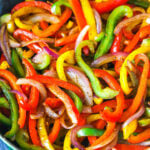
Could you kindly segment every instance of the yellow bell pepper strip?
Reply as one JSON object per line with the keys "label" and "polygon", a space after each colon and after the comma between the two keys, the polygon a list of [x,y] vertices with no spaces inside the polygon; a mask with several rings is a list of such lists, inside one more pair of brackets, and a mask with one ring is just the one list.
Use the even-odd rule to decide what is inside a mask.
{"label": "yellow bell pepper strip", "polygon": [[99,114],[91,114],[93,115],[89,115],[87,118],[87,123],[89,124],[97,120],[102,119],[101,115]]}
{"label": "yellow bell pepper strip", "polygon": [[23,57],[27,59],[31,58],[34,54],[34,52],[30,49],[27,51],[24,50],[23,53]]}
{"label": "yellow bell pepper strip", "polygon": [[[136,51],[138,52],[140,51],[138,50],[136,50],[129,55],[130,56],[136,56],[135,61],[136,66],[139,62],[139,61],[143,61],[144,62],[143,71],[141,76],[139,85],[136,95],[133,100],[132,104],[130,106],[123,114],[121,118],[121,122],[126,120],[126,119],[134,114],[138,109],[141,104],[141,101],[143,98],[144,97],[147,86],[147,82],[149,69],[150,68],[149,61],[148,57],[146,55],[142,54],[137,55],[137,54]],[[141,53],[146,51],[143,50],[145,50],[143,46],[142,51]],[[141,51],[141,48],[139,48],[140,49]],[[134,55],[131,54],[136,54]],[[132,60],[134,59],[129,59]],[[131,57],[133,58],[135,57]],[[126,74],[125,75],[126,77]]]}
{"label": "yellow bell pepper strip", "polygon": [[20,18],[15,18],[14,21],[17,27],[22,29],[31,30],[32,29],[32,25],[26,24],[21,21]]}
{"label": "yellow bell pepper strip", "polygon": [[16,27],[14,21],[15,20],[12,20],[8,22],[7,25],[7,29],[9,33],[13,33],[15,31]]}
{"label": "yellow bell pepper strip", "polygon": [[113,10],[113,11],[110,15],[107,21],[105,35],[97,49],[94,59],[96,59],[101,56],[108,52],[112,45],[114,38],[114,29],[120,19],[124,17],[124,16],[131,17],[133,16],[133,13],[131,8],[127,6],[121,5],[123,6],[120,6]]}
{"label": "yellow bell pepper strip", "polygon": [[89,38],[90,40],[94,40],[97,35],[97,32],[96,23],[93,11],[90,5],[89,0],[80,0],[82,7],[84,15],[86,19],[88,25],[90,25],[89,34]]}
{"label": "yellow bell pepper strip", "polygon": [[136,130],[138,125],[137,120],[134,120],[131,122],[121,130],[123,130],[123,133],[124,139],[128,139],[131,134],[133,134],[135,130]]}
{"label": "yellow bell pepper strip", "polygon": [[79,112],[76,107],[71,98],[63,91],[56,85],[48,85],[49,90],[60,99],[61,99],[65,106],[67,111],[67,113],[73,124],[77,124],[79,120],[79,116],[80,116]]}
{"label": "yellow bell pepper strip", "polygon": [[0,65],[0,69],[6,69],[10,68],[10,67],[7,61],[3,61]]}
{"label": "yellow bell pepper strip", "polygon": [[51,144],[48,138],[48,135],[46,129],[45,122],[45,118],[43,117],[39,119],[38,122],[38,131],[41,142],[44,148],[45,146],[45,149],[50,150],[54,150],[54,148]]}
{"label": "yellow bell pepper strip", "polygon": [[56,24],[51,25],[46,29],[44,31],[39,29],[38,26],[38,25],[33,26],[32,30],[34,34],[40,37],[47,37],[52,35],[56,33],[67,21],[71,16],[72,12],[69,8],[68,8],[67,7],[60,18],[60,22]]}
{"label": "yellow bell pepper strip", "polygon": [[24,7],[22,8],[21,8],[13,13],[12,15],[12,19],[13,18],[19,17],[30,14],[33,13],[31,14],[38,13],[46,13],[47,11],[41,8],[35,7]]}
{"label": "yellow bell pepper strip", "polygon": [[64,70],[64,66],[63,65],[65,60],[69,58],[69,60],[72,60],[71,64],[74,64],[75,63],[74,58],[74,54],[75,54],[74,50],[70,50],[72,51],[68,51],[59,56],[59,58],[57,60],[56,64],[56,68],[58,75],[58,77],[62,80],[67,81],[67,80]]}
{"label": "yellow bell pepper strip", "polygon": [[97,103],[97,105],[102,103],[103,101],[103,99],[102,98],[94,97],[93,100],[96,105]]}
{"label": "yellow bell pepper strip", "polygon": [[145,44],[147,43],[149,45],[146,41],[150,41],[149,39],[147,39],[143,41],[143,46],[142,46],[139,48],[135,50],[127,56],[127,57],[123,63],[120,71],[120,81],[121,87],[125,94],[127,95],[133,90],[129,87],[127,79],[127,71],[126,67],[127,65],[127,61],[132,61],[135,57],[137,55],[141,53],[146,53],[150,52],[150,51],[149,47],[145,46],[144,47],[144,42]]}
{"label": "yellow bell pepper strip", "polygon": [[104,99],[110,99],[116,96],[117,94],[118,96],[118,91],[114,90],[111,89],[107,87],[104,89],[102,89],[102,85],[101,85],[99,80],[98,79],[94,74],[91,68],[84,62],[82,58],[82,54],[81,52],[83,47],[88,46],[91,52],[94,53],[94,45],[92,41],[84,40],[86,41],[81,42],[77,48],[75,54],[76,60],[79,66],[81,67],[88,77],[90,79],[92,87],[96,96],[100,97]]}
{"label": "yellow bell pepper strip", "polygon": [[71,146],[71,137],[70,139],[71,135],[71,130],[69,130],[66,135],[64,141],[63,150],[76,150],[80,150],[78,148],[74,148],[72,149]]}

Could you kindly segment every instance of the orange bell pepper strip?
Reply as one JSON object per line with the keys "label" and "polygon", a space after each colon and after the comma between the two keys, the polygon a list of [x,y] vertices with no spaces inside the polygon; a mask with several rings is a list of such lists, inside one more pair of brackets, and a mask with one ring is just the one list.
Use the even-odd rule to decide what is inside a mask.
{"label": "orange bell pepper strip", "polygon": [[61,38],[62,39],[57,39],[55,42],[55,46],[57,47],[58,46],[62,46],[69,43],[74,42],[75,42],[75,41],[77,38],[79,34],[80,33],[76,33],[76,34],[71,35]]}
{"label": "orange bell pepper strip", "polygon": [[145,146],[135,145],[119,144],[118,143],[115,147],[116,150],[146,150],[146,147]]}
{"label": "orange bell pepper strip", "polygon": [[133,101],[129,108],[124,112],[120,121],[121,122],[125,121],[128,117],[132,116],[138,109],[141,103],[141,101],[145,93],[147,87],[147,83],[149,68],[150,68],[149,61],[148,57],[147,56],[143,54],[140,54],[136,56],[135,60],[135,64],[139,64],[137,63],[142,60],[144,63],[143,71],[141,76],[139,85],[136,96],[135,97],[133,100]]}
{"label": "orange bell pepper strip", "polygon": [[134,34],[130,31],[125,28],[127,27],[125,27],[121,30],[123,31],[123,35],[128,39],[131,40],[134,36]]}
{"label": "orange bell pepper strip", "polygon": [[56,96],[60,99],[61,99],[65,106],[67,113],[73,124],[77,124],[79,120],[79,117],[80,115],[78,110],[73,102],[73,100],[63,91],[56,85],[54,84],[50,85],[48,85],[49,90]]}
{"label": "orange bell pepper strip", "polygon": [[[22,90],[20,86],[16,84],[17,79],[10,71],[6,70],[0,69],[0,77],[1,77],[7,80],[14,91],[15,90],[16,90],[22,93]],[[21,129],[22,128],[23,128],[25,124],[26,118],[26,110],[25,110],[19,106],[19,118],[18,123]],[[17,94],[16,95],[16,96],[18,103],[24,98],[22,97]]]}
{"label": "orange bell pepper strip", "polygon": [[108,122],[106,129],[106,130],[102,136],[97,139],[96,140],[91,146],[94,146],[105,140],[111,135],[115,128],[116,124],[117,123],[112,122]]}
{"label": "orange bell pepper strip", "polygon": [[35,75],[27,78],[32,79],[40,82],[44,84],[49,84],[47,85],[55,84],[60,87],[64,88],[68,90],[70,90],[77,94],[80,98],[84,98],[84,95],[80,88],[79,88],[75,85],[65,81],[61,80],[60,80],[56,78],[51,77],[42,75]]}
{"label": "orange bell pepper strip", "polygon": [[91,146],[96,140],[96,136],[88,136],[88,140]]}
{"label": "orange bell pepper strip", "polygon": [[51,14],[51,4],[46,3],[41,1],[24,1],[26,2],[22,2],[18,4],[12,9],[11,13],[13,13],[21,8],[26,7],[36,7],[44,9],[50,12]]}
{"label": "orange bell pepper strip", "polygon": [[149,135],[150,131],[150,128],[146,129],[142,132],[137,135],[136,136],[132,135],[129,137],[128,142],[134,144],[146,141],[147,140],[150,138],[150,133]]}
{"label": "orange bell pepper strip", "polygon": [[[103,111],[106,106],[112,108],[112,109],[116,108],[117,104],[116,100],[108,100],[110,101],[106,101],[101,104],[95,105],[92,107],[92,112],[95,113],[99,113],[97,112]],[[124,104],[123,108],[126,109],[130,106],[133,100],[134,99],[126,99]]]}
{"label": "orange bell pepper strip", "polygon": [[123,112],[124,106],[124,96],[123,91],[122,91],[120,86],[114,77],[110,75],[110,74],[103,70],[98,69],[94,69],[94,73],[97,77],[101,77],[111,88],[115,90],[119,90],[120,91],[118,95],[116,96],[117,104],[116,108],[114,112],[110,112],[110,110],[106,109],[104,109],[103,113],[102,111],[102,116],[105,120],[114,122],[118,121],[121,117]]}
{"label": "orange bell pepper strip", "polygon": [[84,15],[80,2],[80,0],[69,0],[69,2],[72,8],[74,14],[77,21],[78,26],[80,31],[87,25],[86,20],[84,16]]}
{"label": "orange bell pepper strip", "polygon": [[138,43],[140,39],[142,39],[148,35],[149,33],[150,35],[150,25],[146,25],[148,26],[145,26],[138,31],[130,42],[128,46],[123,50],[126,52],[131,52],[137,44]]}
{"label": "orange bell pepper strip", "polygon": [[46,97],[45,104],[46,104],[53,109],[56,108],[58,108],[63,105],[62,101],[60,99],[56,98],[52,98],[48,97],[47,99]]}
{"label": "orange bell pepper strip", "polygon": [[66,44],[63,48],[60,49],[58,53],[61,54],[65,53],[67,51],[74,49],[75,45],[75,43],[73,42],[71,43]]}
{"label": "orange bell pepper strip", "polygon": [[47,29],[43,30],[40,30],[38,26],[38,25],[33,26],[32,30],[34,34],[40,37],[47,37],[52,35],[56,33],[67,21],[71,16],[72,12],[69,8],[66,8],[61,17],[60,18],[60,22],[56,24],[50,25]]}
{"label": "orange bell pepper strip", "polygon": [[48,23],[44,21],[40,21],[40,27],[44,30],[48,28]]}
{"label": "orange bell pepper strip", "polygon": [[98,129],[104,129],[104,128],[106,125],[106,121],[105,121],[101,119],[99,119],[96,123],[95,127]]}
{"label": "orange bell pepper strip", "polygon": [[60,129],[61,125],[60,124],[60,119],[56,119],[53,126],[52,130],[49,135],[49,140],[51,143],[52,145],[54,143],[58,136]]}

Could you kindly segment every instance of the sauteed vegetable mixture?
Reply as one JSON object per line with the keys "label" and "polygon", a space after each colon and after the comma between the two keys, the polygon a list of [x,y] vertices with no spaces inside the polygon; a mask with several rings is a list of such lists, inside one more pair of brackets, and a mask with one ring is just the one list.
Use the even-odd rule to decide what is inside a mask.
{"label": "sauteed vegetable mixture", "polygon": [[143,0],[67,0],[41,1],[27,0],[16,5],[11,12],[0,17],[0,86],[0,126],[5,127],[2,132],[3,136],[17,145],[20,149],[27,150],[85,150],[109,150],[113,149],[120,150],[147,150],[150,146],[150,47],[150,2]]}

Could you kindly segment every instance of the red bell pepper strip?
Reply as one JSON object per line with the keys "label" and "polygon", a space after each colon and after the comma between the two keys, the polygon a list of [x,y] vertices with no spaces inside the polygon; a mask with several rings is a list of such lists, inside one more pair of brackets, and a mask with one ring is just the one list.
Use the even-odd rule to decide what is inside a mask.
{"label": "red bell pepper strip", "polygon": [[84,16],[82,8],[79,0],[69,0],[69,2],[72,8],[74,14],[77,21],[78,26],[80,31],[87,25],[86,20]]}
{"label": "red bell pepper strip", "polygon": [[67,51],[70,50],[74,49],[75,45],[74,41],[73,43],[69,43],[64,46],[64,47],[60,49],[58,53],[61,54],[62,54]]}
{"label": "red bell pepper strip", "polygon": [[30,115],[29,118],[29,133],[33,144],[39,146],[41,146],[41,144],[36,128],[36,120],[35,119],[31,119]]}
{"label": "red bell pepper strip", "polygon": [[108,12],[121,5],[125,4],[128,0],[109,0],[104,2],[100,2],[90,1],[90,2],[93,8],[94,8],[100,13],[104,13]]}
{"label": "red bell pepper strip", "polygon": [[[92,108],[92,112],[95,113],[97,113],[104,110],[105,107],[109,107],[113,109],[116,108],[117,104],[116,100],[108,100],[110,101],[106,101],[101,104],[94,105]],[[126,99],[124,104],[123,108],[126,109],[130,106],[133,100],[134,99]]]}
{"label": "red bell pepper strip", "polygon": [[71,35],[61,38],[62,39],[57,39],[55,42],[55,46],[57,47],[58,46],[62,46],[69,43],[74,42],[75,42],[75,41],[77,38],[79,34],[80,33],[76,33],[76,34]]}
{"label": "red bell pepper strip", "polygon": [[45,103],[46,104],[53,109],[58,108],[63,105],[62,101],[60,99],[56,98],[52,98],[48,97],[50,98],[46,98]]}
{"label": "red bell pepper strip", "polygon": [[[143,68],[141,66],[137,66],[137,69],[142,73],[143,72]],[[148,73],[148,78],[150,78],[150,69]]]}
{"label": "red bell pepper strip", "polygon": [[82,126],[86,124],[86,115],[84,114],[80,114],[78,124],[78,126]]}
{"label": "red bell pepper strip", "polygon": [[58,136],[60,129],[61,125],[60,124],[60,119],[56,119],[53,126],[52,130],[49,135],[49,140],[51,143],[52,145],[54,143]]}
{"label": "red bell pepper strip", "polygon": [[121,67],[123,63],[123,61],[117,61],[115,64],[115,72],[118,74],[120,74]]}
{"label": "red bell pepper strip", "polygon": [[149,135],[150,129],[149,127],[148,129],[146,129],[142,132],[137,135],[136,136],[132,135],[129,137],[128,142],[134,144],[146,141],[147,140],[150,138],[150,133]]}
{"label": "red bell pepper strip", "polygon": [[2,52],[0,60],[0,64],[4,61],[6,60],[4,54]]}
{"label": "red bell pepper strip", "polygon": [[110,52],[113,53],[121,51],[120,50],[120,46],[122,38],[122,29],[117,36],[116,34],[116,36],[112,45]]}
{"label": "red bell pepper strip", "polygon": [[44,21],[40,21],[40,27],[44,30],[48,28],[48,23]]}
{"label": "red bell pepper strip", "polygon": [[[18,40],[24,41],[27,42],[25,41],[30,41],[31,39],[35,39],[39,37],[36,36],[31,32],[27,30],[22,29],[18,29],[14,31],[13,36],[14,38]],[[32,50],[36,53],[42,52],[43,50],[40,46],[39,44],[35,43],[33,44],[28,45],[28,48]]]}
{"label": "red bell pepper strip", "polygon": [[146,147],[144,146],[136,145],[122,144],[117,144],[115,147],[116,150],[146,150]]}
{"label": "red bell pepper strip", "polygon": [[[22,90],[20,86],[16,84],[17,79],[10,71],[6,70],[0,69],[0,77],[1,77],[7,80],[12,88],[13,89],[18,91],[22,93]],[[21,129],[22,128],[23,128],[25,124],[26,118],[26,110],[25,110],[19,106],[19,118],[18,123]],[[17,94],[16,95],[16,96],[18,103],[24,98],[22,97]]]}
{"label": "red bell pepper strip", "polygon": [[67,21],[71,16],[72,12],[69,8],[65,8],[67,9],[65,10],[60,18],[60,22],[56,24],[50,25],[47,29],[43,30],[40,30],[38,26],[38,25],[33,26],[32,30],[34,34],[40,37],[47,37],[52,35],[56,33]]}
{"label": "red bell pepper strip", "polygon": [[142,60],[144,63],[143,70],[142,74],[140,78],[140,81],[136,96],[134,98],[132,103],[128,109],[124,112],[120,121],[120,122],[124,121],[135,113],[138,109],[141,103],[142,98],[143,98],[147,87],[147,83],[149,68],[150,68],[149,61],[148,57],[147,56],[143,54],[140,54],[136,56],[135,60],[135,64],[139,64],[137,63]]}
{"label": "red bell pepper strip", "polygon": [[106,130],[102,136],[101,136],[97,139],[96,140],[91,146],[94,146],[105,140],[111,135],[115,128],[116,124],[117,123],[112,122],[108,122],[106,129]]}
{"label": "red bell pepper strip", "polygon": [[103,113],[102,111],[102,116],[105,120],[109,121],[114,122],[118,121],[121,117],[123,112],[124,106],[124,96],[123,91],[122,91],[120,86],[114,77],[110,75],[110,74],[103,70],[97,69],[96,70],[95,68],[94,73],[97,77],[101,77],[111,88],[115,90],[119,90],[120,91],[118,95],[116,96],[117,104],[116,108],[114,112],[110,112],[108,109],[104,109]]}
{"label": "red bell pepper strip", "polygon": [[134,36],[134,35],[131,31],[126,29],[126,27],[125,27],[121,30],[123,31],[123,35],[128,39],[131,40]]}
{"label": "red bell pepper strip", "polygon": [[18,4],[12,9],[11,13],[13,13],[19,9],[25,7],[37,7],[42,8],[50,12],[51,14],[51,4],[46,3],[41,1],[24,1],[26,2],[22,2]]}
{"label": "red bell pepper strip", "polygon": [[60,99],[61,99],[65,106],[69,117],[71,119],[72,123],[77,124],[79,120],[79,117],[80,115],[78,110],[73,102],[73,100],[63,91],[56,85],[54,84],[50,85],[48,85],[49,90],[56,96]]}
{"label": "red bell pepper strip", "polygon": [[84,98],[84,94],[83,93],[80,89],[81,88],[79,88],[75,85],[65,81],[60,80],[56,78],[51,77],[42,75],[36,75],[32,76],[27,78],[29,78],[40,82],[44,84],[49,84],[47,85],[56,84],[58,86],[59,86],[68,90],[70,90],[77,94],[80,98]]}
{"label": "red bell pepper strip", "polygon": [[91,146],[96,140],[96,136],[88,136],[88,140]]}
{"label": "red bell pepper strip", "polygon": [[148,26],[145,26],[138,31],[130,42],[128,46],[123,50],[126,52],[131,52],[137,44],[139,41],[139,40],[144,38],[148,35],[150,34],[150,25],[146,25]]}

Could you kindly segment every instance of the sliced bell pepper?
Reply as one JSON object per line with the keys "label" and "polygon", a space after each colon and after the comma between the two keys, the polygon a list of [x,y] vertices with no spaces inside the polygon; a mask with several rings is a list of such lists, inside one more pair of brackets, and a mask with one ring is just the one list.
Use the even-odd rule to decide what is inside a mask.
{"label": "sliced bell pepper", "polygon": [[47,3],[40,1],[29,1],[27,2],[22,2],[18,4],[12,9],[11,13],[13,13],[18,10],[24,7],[36,7],[44,9],[50,12],[51,14],[51,5]]}
{"label": "sliced bell pepper", "polygon": [[47,27],[48,29],[48,23],[44,21],[40,21],[40,26],[44,31]]}
{"label": "sliced bell pepper", "polygon": [[46,104],[53,109],[56,108],[58,108],[63,105],[62,101],[60,99],[56,98],[52,98],[48,97],[50,98],[46,98],[45,103]]}
{"label": "sliced bell pepper", "polygon": [[70,17],[72,13],[72,11],[68,8],[67,7],[60,18],[60,22],[56,24],[51,25],[46,29],[43,31],[38,28],[38,25],[33,26],[32,30],[34,34],[40,37],[47,37],[52,35],[56,33],[67,21]]}
{"label": "sliced bell pepper", "polygon": [[59,54],[62,54],[66,52],[67,51],[74,49],[75,45],[74,41],[73,43],[69,43],[65,45],[64,46],[64,47],[59,50]]}
{"label": "sliced bell pepper", "polygon": [[122,144],[118,144],[114,147],[118,150],[128,150],[126,149],[131,150],[144,150],[147,148],[144,146],[136,145]]}
{"label": "sliced bell pepper", "polygon": [[124,95],[122,91],[120,86],[113,76],[110,75],[110,74],[103,70],[95,69],[94,72],[97,77],[100,77],[105,80],[105,81],[111,88],[115,90],[119,90],[120,91],[118,95],[116,96],[117,102],[116,110],[113,112],[109,111],[108,109],[104,109],[103,113],[102,111],[102,116],[105,120],[114,122],[118,121],[121,117],[123,112],[124,106]]}
{"label": "sliced bell pepper", "polygon": [[129,0],[128,2],[129,4],[133,4],[140,7],[147,8],[150,6],[150,2],[149,1],[137,0]]}

